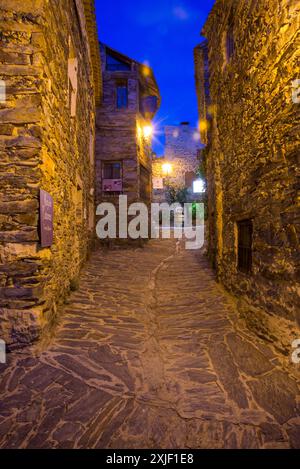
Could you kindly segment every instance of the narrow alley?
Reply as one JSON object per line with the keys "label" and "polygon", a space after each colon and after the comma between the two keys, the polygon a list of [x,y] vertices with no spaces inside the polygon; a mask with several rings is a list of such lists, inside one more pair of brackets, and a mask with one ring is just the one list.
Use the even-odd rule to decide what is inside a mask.
{"label": "narrow alley", "polygon": [[200,251],[176,250],[175,240],[151,240],[144,248],[114,249],[95,253],[82,272],[79,291],[73,292],[61,315],[61,321],[52,340],[41,349],[41,344],[9,354],[7,365],[1,365],[0,444],[2,448],[254,448],[279,448],[300,447],[299,391],[296,380],[284,368],[272,350],[243,327],[229,297],[216,281],[206,259]]}

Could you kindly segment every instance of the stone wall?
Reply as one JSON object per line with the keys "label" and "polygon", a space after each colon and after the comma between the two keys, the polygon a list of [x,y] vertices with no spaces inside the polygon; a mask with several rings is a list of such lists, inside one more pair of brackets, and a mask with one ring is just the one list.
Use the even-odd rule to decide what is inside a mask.
{"label": "stone wall", "polygon": [[[196,69],[198,80],[198,95],[201,99],[200,114],[205,121],[208,133],[206,156],[209,202],[210,250],[219,278],[229,290],[242,299],[250,307],[272,315],[277,315],[289,321],[300,321],[298,272],[299,266],[299,201],[297,194],[297,173],[299,169],[299,105],[292,102],[292,81],[300,77],[299,62],[299,35],[300,3],[296,0],[234,0],[217,0],[204,28],[203,33],[208,42],[210,96],[214,111],[211,116],[201,106],[205,106],[204,91],[204,73]],[[246,275],[237,269],[237,221],[250,218],[253,222],[252,271]],[[202,49],[198,47],[196,53],[196,67],[207,65]],[[234,50],[228,51],[228,40],[230,45],[234,39]]]}
{"label": "stone wall", "polygon": [[[94,185],[94,134],[95,98],[100,99],[101,83],[94,75],[92,58],[97,61],[95,18],[93,12],[93,3],[69,0],[64,1],[26,0],[0,0],[1,25],[0,78],[6,82],[7,100],[0,105],[0,176],[1,192],[0,215],[1,226],[0,307],[0,335],[11,348],[29,343],[37,338],[42,330],[56,319],[57,306],[76,283],[80,267],[86,258],[89,245],[93,237],[94,211],[93,189]],[[39,236],[39,188],[50,193],[54,201],[54,242],[50,248],[41,248]],[[77,71],[69,65],[77,63]],[[88,16],[89,26],[84,22]]]}
{"label": "stone wall", "polygon": [[[128,204],[143,199],[141,184],[141,176],[142,166],[149,174],[149,186],[146,202],[150,202],[151,194],[151,160],[152,156],[151,143],[151,137],[144,138],[143,127],[151,125],[151,119],[142,115],[140,107],[141,97],[141,65],[133,60],[124,56],[124,60],[130,65],[130,70],[120,71],[106,70],[106,62],[107,46],[101,43],[101,55],[103,83],[103,105],[97,109],[96,126],[96,204],[106,201],[112,202],[117,205],[119,192],[110,193],[102,190],[103,166],[104,162],[122,162],[122,189],[120,193],[128,196]],[[117,109],[116,86],[121,80],[127,82],[128,96],[128,108]],[[153,92],[158,93],[158,88]]]}
{"label": "stone wall", "polygon": [[195,73],[195,80],[197,92],[197,98],[199,117],[199,127],[201,142],[206,145],[208,144],[208,130],[211,119],[211,115],[213,108],[211,104],[210,94],[209,79],[208,47],[208,43],[206,39],[202,43],[195,47],[194,51]]}
{"label": "stone wall", "polygon": [[[196,173],[199,168],[200,162],[200,151],[203,147],[200,141],[200,135],[198,129],[191,126],[187,122],[177,126],[165,126],[165,153],[164,157],[158,157],[154,159],[152,165],[153,177],[158,178],[162,178],[165,186],[168,184],[173,184],[180,187],[186,187],[186,173],[194,173],[194,179],[198,178]],[[165,201],[165,189],[153,189],[153,200],[158,201]],[[170,174],[166,176],[164,173],[164,164],[170,164],[171,170]],[[190,186],[189,196],[194,200],[199,199],[198,195],[192,194],[192,187]]]}
{"label": "stone wall", "polygon": [[[139,194],[137,182],[138,172],[137,147],[137,125],[136,118],[138,110],[138,99],[139,89],[137,67],[134,63],[132,71],[119,72],[107,71],[105,66],[106,62],[106,47],[101,44],[101,56],[103,83],[103,99],[102,106],[97,109],[96,128],[96,205],[105,199],[117,201],[117,197],[111,195],[102,191],[102,165],[104,161],[122,161],[123,183],[123,193],[126,193],[129,201],[137,200]],[[128,109],[116,109],[116,79],[120,80],[123,79],[127,80],[128,86]]]}

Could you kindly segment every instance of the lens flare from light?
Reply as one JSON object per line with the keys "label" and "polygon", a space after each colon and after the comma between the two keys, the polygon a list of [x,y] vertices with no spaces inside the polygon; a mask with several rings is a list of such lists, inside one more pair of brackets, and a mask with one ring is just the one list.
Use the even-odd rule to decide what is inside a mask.
{"label": "lens flare from light", "polygon": [[167,176],[171,174],[172,170],[172,165],[169,163],[164,163],[162,166],[162,170],[163,174]]}
{"label": "lens flare from light", "polygon": [[153,129],[152,125],[147,125],[143,127],[143,134],[145,138],[150,138],[153,133]]}

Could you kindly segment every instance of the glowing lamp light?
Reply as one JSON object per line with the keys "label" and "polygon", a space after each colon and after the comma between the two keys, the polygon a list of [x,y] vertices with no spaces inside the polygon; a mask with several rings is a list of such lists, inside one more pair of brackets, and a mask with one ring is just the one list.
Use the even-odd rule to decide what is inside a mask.
{"label": "glowing lamp light", "polygon": [[171,174],[172,170],[172,165],[169,163],[164,163],[162,166],[162,170],[163,174],[167,176]]}
{"label": "glowing lamp light", "polygon": [[142,70],[142,72],[145,77],[149,77],[151,74],[149,66],[144,64]]}
{"label": "glowing lamp light", "polygon": [[202,131],[207,131],[208,129],[208,121],[204,119],[202,120],[200,120],[199,123],[199,129],[202,133]]}
{"label": "glowing lamp light", "polygon": [[193,181],[193,192],[196,193],[201,193],[205,192],[205,189],[204,182],[200,179]]}
{"label": "glowing lamp light", "polygon": [[142,136],[142,129],[139,124],[138,126],[137,124],[137,134],[140,139]]}
{"label": "glowing lamp light", "polygon": [[147,125],[143,127],[143,134],[145,138],[148,138],[152,135],[153,131],[153,127],[151,125]]}

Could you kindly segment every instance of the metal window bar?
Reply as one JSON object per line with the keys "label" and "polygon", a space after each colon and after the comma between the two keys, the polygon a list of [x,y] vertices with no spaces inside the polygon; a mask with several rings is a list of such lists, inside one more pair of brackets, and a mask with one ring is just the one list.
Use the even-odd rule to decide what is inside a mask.
{"label": "metal window bar", "polygon": [[243,271],[241,272],[247,273],[251,272],[252,268],[252,247],[253,225],[252,220],[243,220],[237,223],[238,227],[238,270]]}
{"label": "metal window bar", "polygon": [[228,61],[232,56],[234,53],[235,48],[234,37],[234,31],[233,24],[230,23],[228,27],[228,29],[226,39],[227,58]]}

